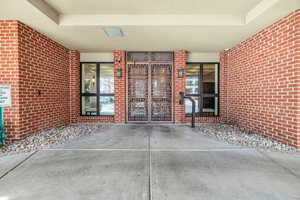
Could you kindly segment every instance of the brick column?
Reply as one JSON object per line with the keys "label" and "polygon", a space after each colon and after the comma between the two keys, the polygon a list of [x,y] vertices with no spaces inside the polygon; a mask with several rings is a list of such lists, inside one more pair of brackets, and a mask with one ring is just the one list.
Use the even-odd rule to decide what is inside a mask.
{"label": "brick column", "polygon": [[300,149],[300,94],[300,45],[300,9],[299,9],[295,11],[295,29],[293,29],[297,31],[294,32],[295,36],[295,41],[294,43],[295,47],[294,56],[295,60],[294,69],[294,75],[293,79],[294,85],[294,90],[293,92],[295,100],[294,101],[294,112],[296,116],[294,120],[294,124],[293,124],[297,132],[296,137],[296,145],[295,145],[297,149]]}
{"label": "brick column", "polygon": [[178,78],[178,70],[181,69],[185,69],[186,65],[187,58],[187,54],[186,51],[182,50],[178,51],[175,51],[174,53],[173,82],[173,96],[174,100],[173,105],[173,109],[174,113],[173,114],[175,123],[181,123],[185,122],[185,109],[184,105],[179,105],[179,103],[180,97],[179,92],[185,92],[185,82],[186,78],[185,77],[185,72],[183,78]]}
{"label": "brick column", "polygon": [[[115,52],[114,50],[114,72],[115,80],[114,78],[115,94],[115,123],[125,123],[126,119],[126,68],[125,51],[120,50],[116,50]],[[117,71],[118,69],[122,69],[122,77],[117,77]]]}
{"label": "brick column", "polygon": [[80,116],[80,54],[78,51],[74,50],[70,50],[69,52],[69,56],[70,76],[70,123],[77,123]]}
{"label": "brick column", "polygon": [[220,83],[219,89],[220,87],[219,96],[219,113],[221,122],[226,123],[227,121],[227,92],[226,88],[227,82],[227,73],[226,75],[227,69],[227,64],[228,66],[227,59],[227,53],[224,51],[220,53],[220,72],[219,78],[220,76],[219,85]]}

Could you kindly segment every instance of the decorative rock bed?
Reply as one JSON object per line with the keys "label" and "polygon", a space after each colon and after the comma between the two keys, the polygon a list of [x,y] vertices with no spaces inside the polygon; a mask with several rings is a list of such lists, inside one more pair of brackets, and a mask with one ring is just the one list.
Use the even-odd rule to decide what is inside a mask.
{"label": "decorative rock bed", "polygon": [[[101,131],[101,129],[105,129],[110,128],[113,124],[82,123],[84,124],[76,124],[53,129],[46,131],[41,132],[28,137],[21,141],[9,143],[4,147],[0,148],[0,157],[5,155],[18,153],[25,152],[31,152],[36,150],[48,148],[53,145],[65,143],[69,141],[78,139],[82,137],[87,136],[93,135],[93,133]],[[274,151],[291,152],[296,152],[297,150],[293,147],[274,141],[270,139],[238,127],[224,124],[212,123],[205,123],[201,124],[198,124],[194,131],[205,136],[214,138],[218,140],[226,142],[226,143],[238,145],[244,147],[249,147],[264,150]]]}
{"label": "decorative rock bed", "polygon": [[263,150],[277,151],[288,152],[297,152],[296,148],[289,146],[262,136],[251,132],[245,129],[235,126],[217,123],[202,123],[204,124],[199,124],[197,127],[197,131],[201,134],[207,136],[216,138],[218,140],[223,141],[229,144],[233,144],[238,145],[245,147],[250,147]]}
{"label": "decorative rock bed", "polygon": [[7,143],[4,147],[0,148],[0,156],[17,153],[26,152],[31,152],[35,150],[47,148],[51,147],[51,145],[62,144],[68,141],[75,140],[81,137],[91,135],[97,131],[106,128],[108,128],[112,125],[106,124],[88,124],[77,124],[71,125],[55,128],[32,135],[21,141],[11,143]]}

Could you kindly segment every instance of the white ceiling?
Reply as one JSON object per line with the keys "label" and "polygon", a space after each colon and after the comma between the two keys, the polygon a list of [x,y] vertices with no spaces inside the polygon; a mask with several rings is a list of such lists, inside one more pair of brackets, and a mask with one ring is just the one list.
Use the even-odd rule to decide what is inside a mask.
{"label": "white ceiling", "polygon": [[[117,49],[147,51],[172,50],[183,49],[194,52],[218,52],[230,48],[295,10],[300,9],[300,0],[1,0],[0,19],[14,19],[19,20],[71,49],[76,49],[82,52],[105,52]],[[113,38],[107,37],[102,28],[110,26],[121,27],[125,37]]]}
{"label": "white ceiling", "polygon": [[46,3],[56,10],[61,14],[200,14],[209,14],[213,13],[226,14],[241,15],[247,12],[260,2],[262,0],[204,0],[206,1],[198,0],[99,0],[45,0]]}

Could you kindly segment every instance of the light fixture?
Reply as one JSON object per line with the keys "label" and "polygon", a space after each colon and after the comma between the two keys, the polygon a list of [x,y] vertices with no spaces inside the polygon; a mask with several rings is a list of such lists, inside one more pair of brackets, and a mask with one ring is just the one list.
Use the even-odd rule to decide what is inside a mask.
{"label": "light fixture", "polygon": [[104,31],[108,37],[123,37],[124,35],[121,29],[122,28],[116,27],[106,27],[102,29],[104,30]]}
{"label": "light fixture", "polygon": [[116,59],[116,63],[117,62],[120,64],[122,60],[120,56],[119,58]]}
{"label": "light fixture", "polygon": [[178,78],[183,78],[184,74],[184,69],[179,69],[177,70],[178,76]]}
{"label": "light fixture", "polygon": [[122,69],[120,68],[118,69],[117,70],[117,77],[120,78],[122,77]]}

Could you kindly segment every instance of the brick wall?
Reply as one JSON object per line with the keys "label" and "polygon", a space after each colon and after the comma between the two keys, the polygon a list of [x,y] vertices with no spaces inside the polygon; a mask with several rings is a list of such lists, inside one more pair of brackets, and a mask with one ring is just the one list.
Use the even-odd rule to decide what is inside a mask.
{"label": "brick wall", "polygon": [[70,122],[73,123],[77,123],[80,116],[80,66],[79,68],[80,62],[80,54],[79,52],[75,50],[71,50],[69,56],[69,64],[70,72],[69,70],[70,84]]}
{"label": "brick wall", "polygon": [[179,51],[175,51],[174,54],[173,76],[173,96],[174,100],[173,105],[173,114],[174,122],[176,123],[180,123],[185,122],[185,109],[184,105],[180,105],[179,103],[180,97],[179,93],[181,92],[185,92],[185,80],[186,82],[185,76],[182,78],[178,78],[178,70],[184,70],[186,66],[187,56],[187,55],[186,51],[181,50]]}
{"label": "brick wall", "polygon": [[0,84],[7,84],[12,85],[12,93],[13,107],[5,109],[5,118],[6,132],[9,133],[9,138],[13,140],[22,139],[30,134],[54,127],[64,125],[69,123],[69,65],[68,60],[69,54],[69,50],[57,43],[20,22],[16,21],[0,21],[0,33],[1,37],[0,44],[1,81]]}
{"label": "brick wall", "polygon": [[[186,67],[187,57],[188,52],[182,50],[180,51],[175,51],[174,53],[174,57],[173,78],[173,91],[174,103],[173,110],[174,122],[177,123],[186,123],[191,122],[191,117],[187,117],[185,114],[185,106],[183,105],[179,105],[179,101],[180,97],[179,92],[186,92],[186,75],[182,78],[178,78],[178,70],[187,68]],[[215,123],[220,121],[220,118],[224,113],[222,109],[219,117],[196,117],[195,121],[198,123]],[[223,104],[224,98],[223,99],[224,89],[225,89],[224,84],[220,85],[220,91],[219,95],[221,99],[220,107],[223,108]],[[221,73],[223,69],[221,65],[220,70],[221,70],[220,81],[224,82],[224,73]]]}
{"label": "brick wall", "polygon": [[225,112],[228,123],[236,124],[242,127],[245,127],[253,131],[282,142],[300,148],[300,134],[299,130],[300,126],[300,65],[300,9],[289,15],[258,33],[252,37],[225,52],[221,53],[221,64],[226,71],[226,98],[222,100],[226,108]]}
{"label": "brick wall", "polygon": [[84,122],[82,123],[89,122],[110,122],[108,123],[114,122],[114,117],[108,116],[81,116],[80,113],[80,61],[80,54],[79,52],[75,50],[71,50],[70,53],[69,60],[70,72],[69,71],[70,80],[70,123],[75,123]]}
{"label": "brick wall", "polygon": [[19,93],[20,110],[19,114],[21,119],[20,126],[20,131],[17,135],[13,136],[13,139],[21,139],[32,133],[67,124],[69,123],[69,64],[68,62],[69,50],[66,48],[22,23],[18,22],[18,41],[19,39],[18,47],[19,57],[18,55],[19,65]]}
{"label": "brick wall", "polygon": [[[70,62],[70,119],[71,123],[86,122],[94,122],[107,123],[105,122],[111,123],[115,122],[116,123],[125,123],[126,117],[126,84],[126,67],[125,51],[120,50],[116,50],[114,53],[114,84],[115,90],[114,88],[115,98],[115,114],[113,117],[109,116],[80,116],[80,57],[80,53],[77,51],[70,51],[69,64]],[[123,73],[122,78],[117,78],[117,69],[121,68]]]}
{"label": "brick wall", "polygon": [[[114,52],[114,67],[115,81],[114,79],[115,87],[115,123],[125,123],[126,119],[126,64],[125,51],[119,50],[115,51]],[[118,69],[122,69],[122,78],[117,77],[117,71]]]}
{"label": "brick wall", "polygon": [[[80,116],[80,55],[78,51],[70,50],[66,48],[18,21],[0,21],[0,84],[7,84],[12,85],[12,97],[13,107],[5,109],[5,120],[6,130],[10,135],[10,139],[21,139],[32,133],[69,123],[84,122],[109,122],[124,123],[126,119],[126,78],[125,51],[120,50],[114,51],[115,85],[115,117],[103,117],[99,116],[91,117]],[[233,48],[220,54],[221,65],[220,70],[220,117],[198,117],[196,122],[224,122],[238,125],[280,141],[300,148],[300,111],[300,105],[299,101],[300,87],[300,11],[298,10]],[[175,123],[189,122],[191,118],[185,116],[184,106],[179,104],[179,91],[185,91],[185,77],[177,78],[178,69],[185,69],[187,56],[185,51],[174,51],[173,86],[173,117]],[[117,71],[120,67],[123,72],[122,78],[117,78]]]}
{"label": "brick wall", "polygon": [[0,85],[11,85],[12,89],[12,107],[5,108],[5,124],[6,132],[12,133],[20,131],[20,118],[19,114],[20,106],[18,99],[20,98],[18,93],[19,89],[19,76],[18,53],[18,22],[10,20],[4,21],[0,21]]}

